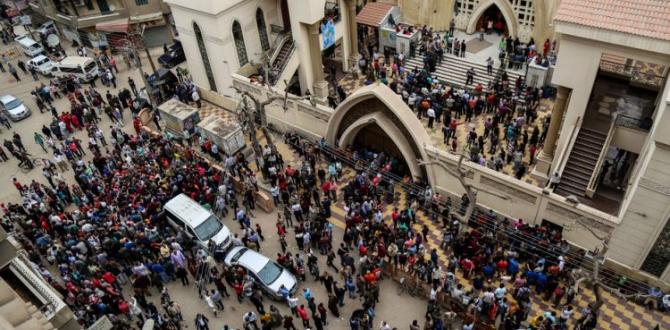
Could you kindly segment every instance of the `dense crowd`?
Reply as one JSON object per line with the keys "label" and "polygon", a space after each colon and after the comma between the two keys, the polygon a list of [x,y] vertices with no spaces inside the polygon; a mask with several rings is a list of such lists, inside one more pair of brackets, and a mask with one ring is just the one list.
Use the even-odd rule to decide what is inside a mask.
{"label": "dense crowd", "polygon": [[[466,151],[471,161],[500,172],[507,165],[512,164],[512,173],[518,178],[522,178],[533,164],[547,133],[551,118],[547,115],[537,124],[540,99],[552,96],[552,90],[526,87],[523,78],[512,81],[504,68],[494,75],[493,60],[487,59],[488,74],[494,76],[485,87],[480,84],[470,85],[476,73],[473,68],[467,71],[466,87],[459,87],[442,83],[432,73],[446,53],[463,54],[465,42],[458,41],[446,32],[443,36],[425,27],[422,30],[419,48],[423,57],[424,67],[407,68],[402,54],[384,58],[378,51],[373,50],[369,58],[361,60],[360,66],[367,74],[366,83],[371,83],[378,80],[387,85],[404,100],[419,119],[426,118],[428,129],[442,131],[444,144],[453,152]],[[541,58],[553,53],[553,46],[547,41],[542,52],[537,52],[533,41],[527,44],[522,43],[517,39],[501,38],[501,65],[517,66],[512,57],[521,57],[524,62]],[[465,140],[459,140],[458,130],[461,125],[466,126]],[[485,129],[478,134],[475,124],[480,119]]]}

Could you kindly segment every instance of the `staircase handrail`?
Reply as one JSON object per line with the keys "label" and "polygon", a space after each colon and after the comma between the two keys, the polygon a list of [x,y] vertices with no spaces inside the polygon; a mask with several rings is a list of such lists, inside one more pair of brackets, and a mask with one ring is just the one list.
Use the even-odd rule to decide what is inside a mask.
{"label": "staircase handrail", "polygon": [[278,36],[273,43],[273,44],[270,49],[271,53],[269,57],[269,61],[268,65],[271,66],[274,62],[279,54],[283,45],[288,39],[290,35],[290,33],[284,32],[280,32]]}
{"label": "staircase handrail", "polygon": [[[566,150],[560,154],[557,161],[558,167],[554,171],[562,175],[564,169],[570,154],[575,142],[577,136],[581,128],[582,117],[580,115],[576,120],[573,128],[570,134],[569,139],[566,146]],[[549,173],[550,176],[553,173]]]}
{"label": "staircase handrail", "polygon": [[274,86],[278,82],[280,77],[283,73],[287,65],[294,53],[296,48],[294,42],[293,44],[293,40],[290,39],[286,41],[292,43],[291,48],[284,62],[277,68],[278,72],[275,78],[270,80],[270,85]]}
{"label": "staircase handrail", "polygon": [[590,179],[589,183],[587,186],[587,190],[595,191],[598,182],[597,178],[600,176],[601,168],[610,145],[614,135],[614,130],[617,126],[618,113],[614,113],[610,125],[607,135],[598,158],[598,160],[594,168],[593,174]]}

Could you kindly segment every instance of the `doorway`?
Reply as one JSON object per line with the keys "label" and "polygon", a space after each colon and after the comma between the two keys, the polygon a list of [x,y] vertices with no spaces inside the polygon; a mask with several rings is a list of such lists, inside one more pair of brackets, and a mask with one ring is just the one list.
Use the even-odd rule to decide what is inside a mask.
{"label": "doorway", "polygon": [[486,9],[477,22],[476,31],[484,31],[488,34],[495,33],[501,36],[507,36],[509,32],[505,18],[498,6],[493,4]]}

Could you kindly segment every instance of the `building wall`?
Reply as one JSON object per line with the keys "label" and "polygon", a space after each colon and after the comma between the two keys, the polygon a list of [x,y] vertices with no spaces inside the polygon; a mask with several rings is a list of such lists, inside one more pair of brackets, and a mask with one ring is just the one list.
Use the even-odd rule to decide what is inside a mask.
{"label": "building wall", "polygon": [[[527,0],[532,5],[535,19],[533,25],[526,25],[520,24],[518,19],[519,11],[515,10],[513,0],[397,0],[403,14],[403,20],[411,24],[428,25],[439,31],[448,30],[452,17],[460,30],[466,30],[469,25],[475,24],[480,17],[482,12],[492,5],[496,5],[503,11],[507,10],[511,13],[510,18],[514,21],[510,23],[517,26],[516,31],[521,41],[528,42],[532,36],[537,43],[541,43],[547,38],[553,38],[554,31],[551,22],[557,6],[558,0]],[[475,33],[473,29],[468,33]],[[471,4],[473,9],[468,9]],[[456,13],[455,8],[458,8]]]}
{"label": "building wall", "polygon": [[[231,73],[236,72],[240,67],[232,33],[232,24],[236,19],[241,25],[248,57],[251,62],[260,63],[262,59],[262,50],[256,20],[256,10],[260,7],[264,12],[267,31],[271,44],[275,36],[270,32],[270,24],[280,25],[280,13],[277,0],[254,0],[240,1],[237,5],[231,6],[225,11],[215,15],[210,12],[202,12],[180,5],[185,2],[171,0],[167,2],[170,6],[181,41],[188,58],[187,65],[196,85],[208,87],[209,84],[193,28],[193,21],[198,23],[205,42],[210,63],[218,91],[224,94],[231,94],[235,92],[230,88],[232,84]],[[202,1],[191,1],[195,9],[210,8]]]}

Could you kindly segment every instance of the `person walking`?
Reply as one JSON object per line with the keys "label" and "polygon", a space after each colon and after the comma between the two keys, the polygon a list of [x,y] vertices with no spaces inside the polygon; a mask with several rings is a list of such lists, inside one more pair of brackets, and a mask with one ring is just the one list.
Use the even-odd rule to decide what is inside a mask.
{"label": "person walking", "polygon": [[23,144],[20,135],[14,131],[12,141],[14,144],[20,151],[25,153],[26,151],[26,150]]}
{"label": "person walking", "polygon": [[137,89],[136,85],[134,81],[131,77],[128,77],[128,83],[130,87],[131,90],[136,97],[137,95]]}
{"label": "person walking", "polygon": [[44,151],[45,153],[48,152],[44,144],[45,140],[44,136],[37,132],[34,132],[34,137],[35,143],[39,145]]}
{"label": "person walking", "polygon": [[243,317],[243,328],[249,330],[253,328],[255,330],[260,330],[257,323],[257,315],[252,311],[248,311]]}
{"label": "person walking", "polygon": [[8,65],[8,70],[17,81],[17,83],[21,81],[21,80],[18,75],[18,73],[15,67],[10,63]]}
{"label": "person walking", "polygon": [[476,73],[475,72],[474,67],[472,67],[466,71],[466,81],[465,85],[468,85],[474,82],[474,77]]}
{"label": "person walking", "polygon": [[1,161],[3,161],[4,162],[9,160],[9,159],[4,150],[1,146],[0,149],[0,157]]}
{"label": "person walking", "polygon": [[194,321],[196,330],[209,330],[209,319],[202,314],[198,312]]}

